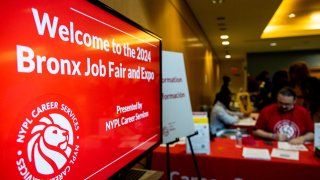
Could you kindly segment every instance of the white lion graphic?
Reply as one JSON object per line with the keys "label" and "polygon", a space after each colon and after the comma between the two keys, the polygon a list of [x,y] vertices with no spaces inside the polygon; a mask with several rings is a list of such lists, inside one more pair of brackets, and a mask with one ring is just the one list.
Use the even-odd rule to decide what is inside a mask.
{"label": "white lion graphic", "polygon": [[28,144],[28,157],[29,161],[34,163],[36,170],[41,174],[48,175],[52,174],[63,167],[66,164],[67,160],[71,153],[71,148],[68,146],[71,144],[69,140],[69,135],[70,135],[69,131],[63,128],[56,123],[56,121],[64,121],[60,124],[64,124],[69,121],[63,116],[58,114],[50,114],[50,118],[44,117],[40,119],[40,123],[33,128],[31,133],[32,137]]}

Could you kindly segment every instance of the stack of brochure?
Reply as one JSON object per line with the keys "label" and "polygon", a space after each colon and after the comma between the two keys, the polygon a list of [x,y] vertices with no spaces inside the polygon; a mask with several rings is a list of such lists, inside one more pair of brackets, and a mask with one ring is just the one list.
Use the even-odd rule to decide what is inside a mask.
{"label": "stack of brochure", "polygon": [[292,160],[299,160],[299,151],[286,150],[274,148],[273,147],[271,155],[272,157],[285,159]]}
{"label": "stack of brochure", "polygon": [[242,154],[244,158],[256,159],[265,160],[269,160],[271,159],[270,154],[268,149],[249,148],[245,147],[244,146]]}
{"label": "stack of brochure", "polygon": [[273,157],[285,159],[292,160],[299,160],[299,151],[308,151],[308,149],[303,144],[299,145],[292,145],[287,142],[278,142],[278,148],[273,148],[271,155]]}

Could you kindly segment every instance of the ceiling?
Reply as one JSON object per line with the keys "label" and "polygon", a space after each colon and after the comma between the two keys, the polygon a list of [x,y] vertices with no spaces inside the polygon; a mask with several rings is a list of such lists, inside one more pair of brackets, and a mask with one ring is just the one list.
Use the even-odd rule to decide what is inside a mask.
{"label": "ceiling", "polygon": [[[300,31],[296,34],[289,37],[282,37],[262,39],[260,38],[264,30],[275,13],[282,1],[283,0],[223,0],[223,3],[217,3],[222,0],[217,0],[215,5],[212,0],[186,0],[210,42],[216,54],[220,60],[230,60],[225,58],[226,53],[231,55],[231,60],[236,60],[246,59],[246,53],[269,52],[284,51],[311,50],[320,49],[320,28],[310,34],[310,30]],[[320,11],[320,0],[285,0],[297,3],[299,4],[288,7],[298,14],[294,20],[288,18],[287,13],[276,22],[281,22],[290,30],[283,33],[284,35],[288,35],[290,31],[303,26],[299,24],[292,26],[295,22],[299,23],[299,13],[304,15],[310,11]],[[229,37],[230,44],[226,46],[222,45],[220,36],[226,33]],[[270,43],[276,43],[276,46],[270,46]],[[318,27],[320,26],[320,22],[317,23]]]}

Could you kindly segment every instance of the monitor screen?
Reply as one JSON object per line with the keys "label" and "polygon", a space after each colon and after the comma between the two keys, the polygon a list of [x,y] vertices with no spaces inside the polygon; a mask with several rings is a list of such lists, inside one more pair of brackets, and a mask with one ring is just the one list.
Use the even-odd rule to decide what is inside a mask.
{"label": "monitor screen", "polygon": [[107,179],[161,143],[161,39],[157,36],[97,1],[74,0],[70,1],[35,0],[23,1],[12,0],[2,2],[1,14],[0,75],[1,80],[0,97],[0,118],[1,168],[0,179]]}

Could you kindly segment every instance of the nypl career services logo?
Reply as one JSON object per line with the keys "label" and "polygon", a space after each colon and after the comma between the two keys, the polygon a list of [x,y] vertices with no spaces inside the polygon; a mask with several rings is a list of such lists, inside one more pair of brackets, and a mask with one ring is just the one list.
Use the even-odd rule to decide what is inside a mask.
{"label": "nypl career services logo", "polygon": [[16,163],[19,172],[23,179],[62,179],[67,176],[76,160],[80,149],[79,142],[79,132],[80,127],[76,116],[72,109],[65,104],[55,101],[51,101],[38,104],[31,111],[26,113],[26,116],[20,127],[17,137],[18,148],[17,153],[18,157]]}

